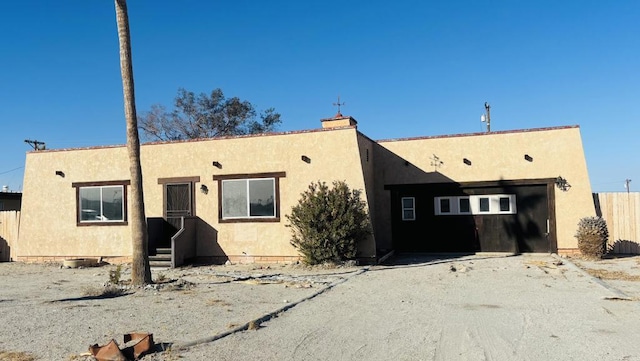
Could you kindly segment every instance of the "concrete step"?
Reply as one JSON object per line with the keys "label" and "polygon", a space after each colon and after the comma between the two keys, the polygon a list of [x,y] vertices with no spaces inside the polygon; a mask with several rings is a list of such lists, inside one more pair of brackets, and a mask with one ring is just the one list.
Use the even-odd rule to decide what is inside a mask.
{"label": "concrete step", "polygon": [[151,269],[163,268],[166,269],[171,268],[171,262],[170,258],[168,261],[158,261],[149,259],[149,265]]}
{"label": "concrete step", "polygon": [[171,259],[171,254],[156,254],[158,255],[149,256],[149,260],[152,261],[170,261]]}
{"label": "concrete step", "polygon": [[156,254],[171,254],[171,248],[156,248]]}

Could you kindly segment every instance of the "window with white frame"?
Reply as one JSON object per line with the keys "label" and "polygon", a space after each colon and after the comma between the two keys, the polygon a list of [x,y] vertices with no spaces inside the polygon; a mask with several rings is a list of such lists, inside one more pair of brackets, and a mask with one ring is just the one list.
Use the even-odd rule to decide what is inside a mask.
{"label": "window with white frame", "polygon": [[434,202],[435,215],[447,215],[484,214],[517,214],[516,203],[516,198],[515,194],[494,194],[492,195],[481,195],[461,196],[435,197]]}
{"label": "window with white frame", "polygon": [[412,221],[416,219],[415,214],[415,198],[413,197],[404,197],[401,199],[402,209],[402,220],[405,221]]}
{"label": "window with white frame", "polygon": [[76,189],[77,217],[77,221],[78,225],[93,225],[122,224],[126,224],[127,220],[126,207],[126,186],[130,181],[117,181],[115,182],[74,183],[73,185]]}
{"label": "window with white frame", "polygon": [[214,179],[219,181],[219,217],[221,221],[279,221],[279,178],[284,176],[284,172],[280,173],[276,173],[249,175],[245,175],[241,178],[233,175],[214,177]]}
{"label": "window with white frame", "polygon": [[483,196],[481,197],[473,197],[477,202],[477,213],[490,213],[490,198],[487,196]]}
{"label": "window with white frame", "polygon": [[457,197],[458,210],[458,214],[471,214],[471,209],[470,198],[468,197]]}

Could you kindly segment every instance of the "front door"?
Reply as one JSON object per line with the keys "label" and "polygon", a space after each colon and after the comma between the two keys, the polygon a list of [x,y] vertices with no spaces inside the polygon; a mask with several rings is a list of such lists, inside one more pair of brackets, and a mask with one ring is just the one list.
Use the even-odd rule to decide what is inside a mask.
{"label": "front door", "polygon": [[193,215],[192,182],[186,183],[169,183],[165,185],[165,205],[164,216],[168,223],[169,223],[178,230],[181,228],[181,217],[188,217]]}

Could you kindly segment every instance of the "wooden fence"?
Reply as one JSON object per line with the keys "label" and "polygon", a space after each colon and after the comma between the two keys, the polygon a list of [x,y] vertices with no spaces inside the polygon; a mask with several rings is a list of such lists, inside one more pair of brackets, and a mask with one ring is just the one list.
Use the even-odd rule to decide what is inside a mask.
{"label": "wooden fence", "polygon": [[613,193],[594,193],[593,196],[597,215],[605,219],[609,233],[609,248],[612,253],[625,254],[640,254],[640,192],[615,192]]}
{"label": "wooden fence", "polygon": [[17,243],[19,230],[20,216],[20,211],[0,211],[0,262],[11,261],[15,254],[15,246]]}

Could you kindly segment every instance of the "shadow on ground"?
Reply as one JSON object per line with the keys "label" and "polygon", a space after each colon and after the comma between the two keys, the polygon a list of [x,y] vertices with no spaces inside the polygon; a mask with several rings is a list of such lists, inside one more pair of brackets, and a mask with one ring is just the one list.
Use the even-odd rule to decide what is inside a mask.
{"label": "shadow on ground", "polygon": [[413,254],[401,254],[395,255],[380,264],[382,266],[386,266],[390,268],[398,268],[421,267],[457,262],[463,260],[480,260],[511,257],[518,256],[515,254],[507,254],[495,256],[478,256],[474,253],[437,254],[411,253]]}

